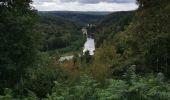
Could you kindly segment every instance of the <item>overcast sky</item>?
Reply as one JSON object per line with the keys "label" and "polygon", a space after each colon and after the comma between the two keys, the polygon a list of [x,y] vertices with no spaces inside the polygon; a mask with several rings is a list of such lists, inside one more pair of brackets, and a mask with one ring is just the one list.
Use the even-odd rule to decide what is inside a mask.
{"label": "overcast sky", "polygon": [[137,9],[138,6],[136,4],[136,0],[33,0],[33,6],[40,11],[124,11],[133,10]]}

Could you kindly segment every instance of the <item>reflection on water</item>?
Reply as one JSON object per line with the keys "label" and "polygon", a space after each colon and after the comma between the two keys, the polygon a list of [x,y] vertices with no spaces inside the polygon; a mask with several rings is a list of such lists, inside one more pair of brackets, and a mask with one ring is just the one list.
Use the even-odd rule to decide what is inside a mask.
{"label": "reflection on water", "polygon": [[90,55],[94,55],[95,47],[95,42],[93,38],[87,38],[86,43],[85,41],[83,53],[86,53],[84,52],[89,51]]}

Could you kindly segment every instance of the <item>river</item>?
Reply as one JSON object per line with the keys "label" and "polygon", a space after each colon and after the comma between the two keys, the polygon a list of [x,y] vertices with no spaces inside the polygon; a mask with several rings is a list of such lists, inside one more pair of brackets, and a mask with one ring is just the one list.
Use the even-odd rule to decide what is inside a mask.
{"label": "river", "polygon": [[[82,29],[83,35],[84,33],[87,37],[85,44],[84,45],[83,54],[84,56],[85,52],[89,51],[89,53],[90,55],[94,55],[95,47],[95,39],[93,38],[94,36],[93,35],[95,34],[89,34],[87,33],[87,29],[85,28]],[[70,60],[73,59],[73,55],[68,55],[70,56],[66,56],[60,57],[59,61],[61,62],[66,60]],[[81,57],[81,54],[80,55]]]}
{"label": "river", "polygon": [[94,55],[95,47],[95,42],[93,38],[90,38],[88,37],[84,45],[83,55],[86,51],[90,51],[89,52],[90,55]]}

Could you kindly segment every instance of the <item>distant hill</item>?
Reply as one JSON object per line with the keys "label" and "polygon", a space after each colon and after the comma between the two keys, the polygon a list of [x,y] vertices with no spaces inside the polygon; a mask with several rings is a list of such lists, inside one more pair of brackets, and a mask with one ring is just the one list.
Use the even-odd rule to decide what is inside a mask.
{"label": "distant hill", "polygon": [[40,14],[39,15],[43,16],[47,16],[60,17],[71,21],[75,21],[80,23],[83,24],[91,23],[95,23],[99,20],[103,19],[106,15],[110,14],[112,12],[90,12],[92,11],[88,12],[72,11],[42,11],[38,13]]}
{"label": "distant hill", "polygon": [[116,12],[109,14],[99,21],[98,26],[99,27],[101,28],[99,29],[103,28],[117,24],[118,25],[125,25],[123,24],[127,23],[127,21],[131,20],[133,16],[134,12],[135,11],[122,11],[120,12]]}
{"label": "distant hill", "polygon": [[96,28],[97,33],[96,36],[96,43],[98,47],[103,41],[104,40],[112,40],[115,34],[119,33],[119,32],[124,30],[125,29],[125,25],[126,26],[130,23],[133,18],[134,14],[134,11],[121,11],[123,12],[118,12],[112,13],[104,17],[103,19],[99,20]]}

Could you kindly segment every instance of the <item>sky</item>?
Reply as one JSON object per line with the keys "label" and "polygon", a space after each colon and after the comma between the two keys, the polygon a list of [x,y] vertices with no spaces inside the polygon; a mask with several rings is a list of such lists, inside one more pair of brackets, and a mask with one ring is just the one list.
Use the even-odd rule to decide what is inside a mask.
{"label": "sky", "polygon": [[117,11],[125,11],[134,10],[138,8],[137,3],[136,5],[136,0],[33,0],[33,5],[32,3],[33,7],[34,7],[40,11],[114,11],[112,12]]}

